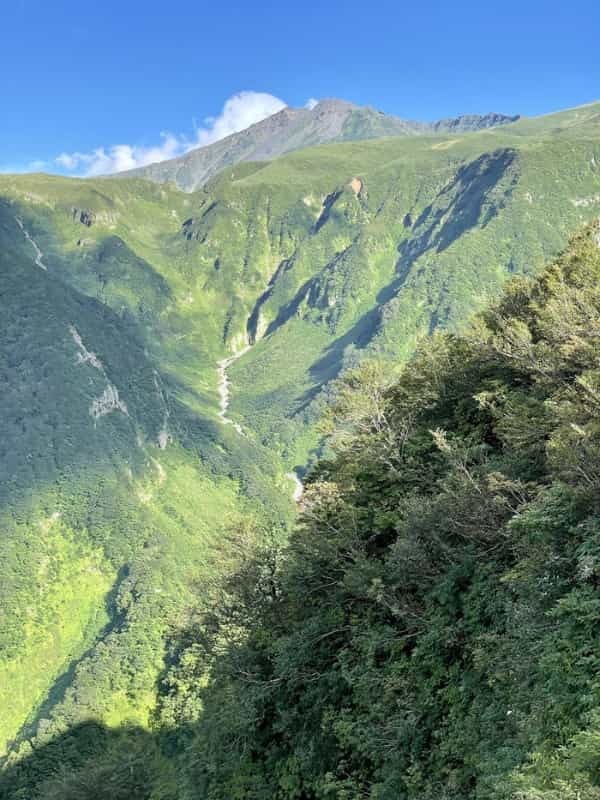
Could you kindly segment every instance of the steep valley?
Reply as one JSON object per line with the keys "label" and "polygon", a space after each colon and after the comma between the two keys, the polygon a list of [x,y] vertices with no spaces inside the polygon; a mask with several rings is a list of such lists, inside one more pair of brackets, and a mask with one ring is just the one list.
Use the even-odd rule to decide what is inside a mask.
{"label": "steep valley", "polygon": [[296,518],[305,472],[327,453],[320,424],[326,409],[339,398],[339,380],[364,363],[380,364],[390,384],[422,343],[436,331],[465,332],[473,315],[498,299],[509,277],[533,277],[563,249],[575,231],[600,215],[600,104],[469,133],[454,131],[330,143],[291,152],[273,160],[230,164],[192,192],[132,176],[83,180],[37,175],[0,175],[0,293],[4,327],[0,343],[0,520],[0,753],[9,768],[89,719],[116,731],[131,725],[147,732],[164,720],[164,687],[179,651],[173,642],[201,616],[218,606],[228,577],[250,562],[253,552],[285,543]]}

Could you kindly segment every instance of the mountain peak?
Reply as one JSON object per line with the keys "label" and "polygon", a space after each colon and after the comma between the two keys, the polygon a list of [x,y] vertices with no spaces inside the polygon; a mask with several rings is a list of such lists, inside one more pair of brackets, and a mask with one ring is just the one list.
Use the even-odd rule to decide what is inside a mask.
{"label": "mountain peak", "polygon": [[299,108],[287,107],[239,132],[206,146],[195,149],[180,157],[119,174],[121,176],[134,175],[160,183],[173,182],[186,191],[194,191],[204,184],[215,174],[225,168],[241,162],[271,160],[289,152],[326,143],[374,139],[383,137],[448,133],[467,133],[514,121],[519,118],[497,114],[477,115],[465,115],[432,123],[422,123],[405,120],[368,106],[361,106],[347,100],[336,98],[322,98],[311,108]]}
{"label": "mountain peak", "polygon": [[311,109],[314,114],[334,113],[345,112],[360,108],[357,104],[338,98],[323,98]]}

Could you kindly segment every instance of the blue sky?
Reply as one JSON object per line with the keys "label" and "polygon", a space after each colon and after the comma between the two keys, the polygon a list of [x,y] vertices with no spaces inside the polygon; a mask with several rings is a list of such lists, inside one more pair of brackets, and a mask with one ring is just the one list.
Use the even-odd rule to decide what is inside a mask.
{"label": "blue sky", "polygon": [[497,0],[430,2],[396,0],[263,2],[131,0],[92,2],[77,0],[2,0],[0,31],[0,93],[2,108],[0,135],[0,170],[25,169],[39,160],[47,170],[84,173],[94,168],[93,153],[102,152],[114,164],[114,145],[130,148],[119,153],[133,160],[177,152],[198,142],[204,143],[242,123],[278,107],[275,101],[246,94],[214,128],[205,118],[219,116],[226,100],[242,91],[266,93],[290,105],[304,105],[309,98],[342,97],[411,119],[431,119],[468,112],[542,113],[600,99],[600,4],[595,0]]}

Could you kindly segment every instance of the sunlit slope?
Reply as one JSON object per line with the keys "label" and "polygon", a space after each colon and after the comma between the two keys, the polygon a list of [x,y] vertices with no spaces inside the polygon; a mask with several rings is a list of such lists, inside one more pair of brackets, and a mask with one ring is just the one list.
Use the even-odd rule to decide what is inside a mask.
{"label": "sunlit slope", "polygon": [[[203,209],[185,228],[191,246],[206,265],[219,263],[210,284],[233,280],[235,301],[230,303],[226,337],[234,348],[253,341],[256,345],[230,369],[237,388],[232,407],[269,440],[285,447],[298,436],[298,419],[312,418],[312,404],[323,384],[360,356],[359,350],[407,357],[421,337],[437,326],[454,327],[496,295],[508,275],[534,272],[563,246],[569,234],[582,222],[600,213],[600,130],[596,105],[580,110],[461,137],[432,139],[408,138],[330,145],[299,152],[242,173],[235,167],[206,188]],[[264,289],[252,306],[244,289],[262,283]],[[306,452],[292,449],[288,457],[302,461]]]}

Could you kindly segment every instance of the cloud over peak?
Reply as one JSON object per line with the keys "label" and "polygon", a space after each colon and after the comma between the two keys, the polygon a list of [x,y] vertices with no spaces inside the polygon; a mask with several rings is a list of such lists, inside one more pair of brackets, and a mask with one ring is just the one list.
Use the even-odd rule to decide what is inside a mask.
{"label": "cloud over peak", "polygon": [[[205,146],[242,130],[276,113],[286,107],[286,103],[278,97],[267,93],[251,91],[242,91],[227,99],[219,115],[215,117],[206,117],[203,125],[196,128],[192,138],[166,132],[161,134],[162,141],[155,145],[150,146],[123,144],[97,148],[90,152],[61,153],[55,160],[55,164],[65,172],[81,174],[88,177],[118,172],[144,166],[179,156],[195,148]],[[310,108],[317,102],[311,99],[306,106]]]}
{"label": "cloud over peak", "polygon": [[243,91],[227,99],[219,116],[215,118],[210,116],[204,120],[206,126],[196,129],[196,141],[193,145],[194,147],[207,145],[240,131],[276,113],[286,107],[285,102],[271,94],[251,91]]}

